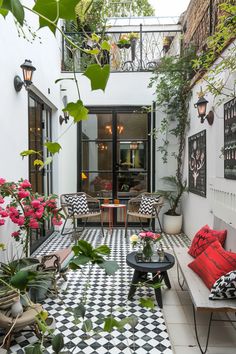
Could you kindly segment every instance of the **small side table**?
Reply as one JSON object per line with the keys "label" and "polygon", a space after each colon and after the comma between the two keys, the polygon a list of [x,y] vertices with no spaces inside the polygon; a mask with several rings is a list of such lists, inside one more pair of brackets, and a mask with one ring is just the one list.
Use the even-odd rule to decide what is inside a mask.
{"label": "small side table", "polygon": [[108,219],[109,229],[112,235],[113,231],[113,213],[114,209],[123,209],[123,215],[125,227],[126,227],[126,213],[127,209],[126,204],[101,204],[102,217],[105,209],[109,210],[108,211]]}
{"label": "small side table", "polygon": [[[137,252],[132,252],[127,255],[126,261],[129,266],[134,269],[134,272],[128,296],[129,301],[133,297],[137,288],[137,284],[140,282],[142,283],[147,281],[147,273],[152,273],[152,283],[154,284],[160,282],[164,280],[166,286],[170,289],[171,287],[170,281],[168,276],[167,271],[174,266],[175,262],[174,256],[170,254],[165,252],[169,262],[137,262],[135,256]],[[164,307],[163,306],[162,298],[161,287],[154,289],[157,302],[160,308]]]}

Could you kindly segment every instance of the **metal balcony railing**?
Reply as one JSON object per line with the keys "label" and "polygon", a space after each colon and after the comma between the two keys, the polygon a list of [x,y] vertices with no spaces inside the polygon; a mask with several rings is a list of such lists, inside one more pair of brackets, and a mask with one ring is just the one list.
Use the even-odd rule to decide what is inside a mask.
{"label": "metal balcony railing", "polygon": [[[142,25],[140,25],[137,31],[131,31],[138,34],[138,39],[130,41],[128,45],[123,46],[119,45],[119,40],[125,35],[129,35],[130,31],[111,31],[105,33],[105,37],[111,45],[110,52],[104,51],[100,54],[100,60],[102,64],[110,63],[111,72],[144,71],[152,71],[158,64],[160,58],[166,55],[175,55],[179,53],[180,43],[180,38],[181,30],[176,30],[176,26],[170,24],[168,28],[156,31],[144,30]],[[72,56],[71,48],[62,39],[62,71],[73,71],[73,62],[74,60],[75,72],[83,72],[89,64],[95,62],[95,60],[92,56],[85,53],[80,50],[76,50]],[[96,47],[96,43],[93,43],[85,34],[77,32],[65,32],[66,35],[84,49],[92,49]]]}

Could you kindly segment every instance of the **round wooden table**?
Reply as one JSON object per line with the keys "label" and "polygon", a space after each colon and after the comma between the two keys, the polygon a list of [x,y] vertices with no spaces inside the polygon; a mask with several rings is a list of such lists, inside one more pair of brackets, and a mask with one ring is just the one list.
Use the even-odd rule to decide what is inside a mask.
{"label": "round wooden table", "polygon": [[[109,230],[111,233],[112,235],[113,229],[113,213],[114,209],[123,209],[123,215],[125,227],[126,227],[126,214],[127,208],[126,204],[101,204],[102,215],[107,208],[108,212],[108,220]],[[103,220],[103,214],[102,216],[102,222]]]}
{"label": "round wooden table", "polygon": [[[174,256],[170,254],[165,252],[165,258],[163,262],[137,262],[135,256],[137,252],[132,252],[127,255],[126,261],[129,266],[134,269],[134,272],[129,292],[128,299],[131,299],[134,295],[137,288],[138,283],[148,282],[153,284],[160,283],[163,279],[166,286],[170,289],[171,287],[170,281],[168,276],[167,271],[174,266],[175,262]],[[162,299],[161,287],[154,289],[157,302],[160,308],[164,307],[163,306]],[[147,280],[147,273],[152,273],[152,280]]]}

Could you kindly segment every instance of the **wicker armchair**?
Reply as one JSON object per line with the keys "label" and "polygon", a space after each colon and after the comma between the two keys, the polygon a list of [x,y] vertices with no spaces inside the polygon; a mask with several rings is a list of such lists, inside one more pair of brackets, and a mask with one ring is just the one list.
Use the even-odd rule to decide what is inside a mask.
{"label": "wicker armchair", "polygon": [[0,287],[0,328],[4,330],[5,338],[4,336],[2,347],[9,350],[13,334],[17,332],[34,331],[37,337],[41,338],[41,335],[35,316],[43,310],[42,306],[39,304],[32,304],[24,309],[23,313],[20,317],[13,318],[11,314],[11,307],[16,300],[19,300],[19,295],[16,291],[12,290],[2,292]]}
{"label": "wicker armchair", "polygon": [[[75,236],[77,232],[80,231],[82,232],[85,229],[87,221],[90,218],[99,217],[100,219],[102,235],[104,238],[103,222],[100,208],[100,204],[99,200],[83,192],[74,193],[62,194],[60,198],[61,206],[63,211],[65,215],[65,221],[61,233],[63,235],[75,233]],[[73,230],[68,232],[64,232],[65,227],[68,220],[72,220],[73,226]],[[77,229],[76,224],[78,219],[84,219],[83,227],[79,230]]]}
{"label": "wicker armchair", "polygon": [[[142,193],[136,197],[129,200],[127,209],[126,220],[125,237],[127,237],[127,228],[129,217],[130,216],[134,217],[139,219],[140,225],[143,230],[142,219],[149,220],[149,228],[152,220],[153,219],[157,218],[161,232],[163,231],[159,217],[159,213],[164,203],[164,198],[161,196],[157,194],[144,192],[145,193]],[[149,211],[149,213],[145,212],[145,213],[140,212],[140,206],[142,201],[144,197],[150,198],[154,198],[158,199],[157,201],[153,203]]]}

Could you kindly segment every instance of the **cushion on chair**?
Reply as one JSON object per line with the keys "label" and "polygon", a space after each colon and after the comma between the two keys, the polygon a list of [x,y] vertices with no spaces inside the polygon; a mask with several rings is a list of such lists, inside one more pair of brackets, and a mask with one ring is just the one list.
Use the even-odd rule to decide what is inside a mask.
{"label": "cushion on chair", "polygon": [[188,265],[194,272],[198,274],[200,278],[201,278],[210,290],[217,279],[231,271],[236,269],[236,253],[231,252],[224,250],[219,241],[214,241],[216,242],[211,243],[206,250],[202,252],[199,256],[190,263]]}
{"label": "cushion on chair", "polygon": [[78,195],[74,194],[76,195],[69,195],[65,196],[65,200],[67,204],[68,202],[68,211],[71,216],[73,213],[78,214],[87,214],[89,213],[89,209],[87,199],[85,194]]}
{"label": "cushion on chair", "polygon": [[221,244],[223,247],[226,238],[227,232],[227,230],[215,230],[211,229],[208,225],[205,225],[197,232],[191,244],[190,248],[188,252],[191,256],[196,257],[202,253],[210,244],[218,240]]}
{"label": "cushion on chair", "polygon": [[234,271],[229,272],[225,275],[221,276],[219,279],[218,278],[212,287],[211,290],[211,295],[210,293],[209,298],[210,300],[225,299],[232,299],[236,298],[236,270],[232,270]]}
{"label": "cushion on chair", "polygon": [[149,196],[142,196],[141,201],[138,212],[140,214],[148,215],[152,215],[155,216],[155,210],[153,210],[153,205],[157,203],[159,203],[158,202],[160,198],[159,196],[155,197]]}

